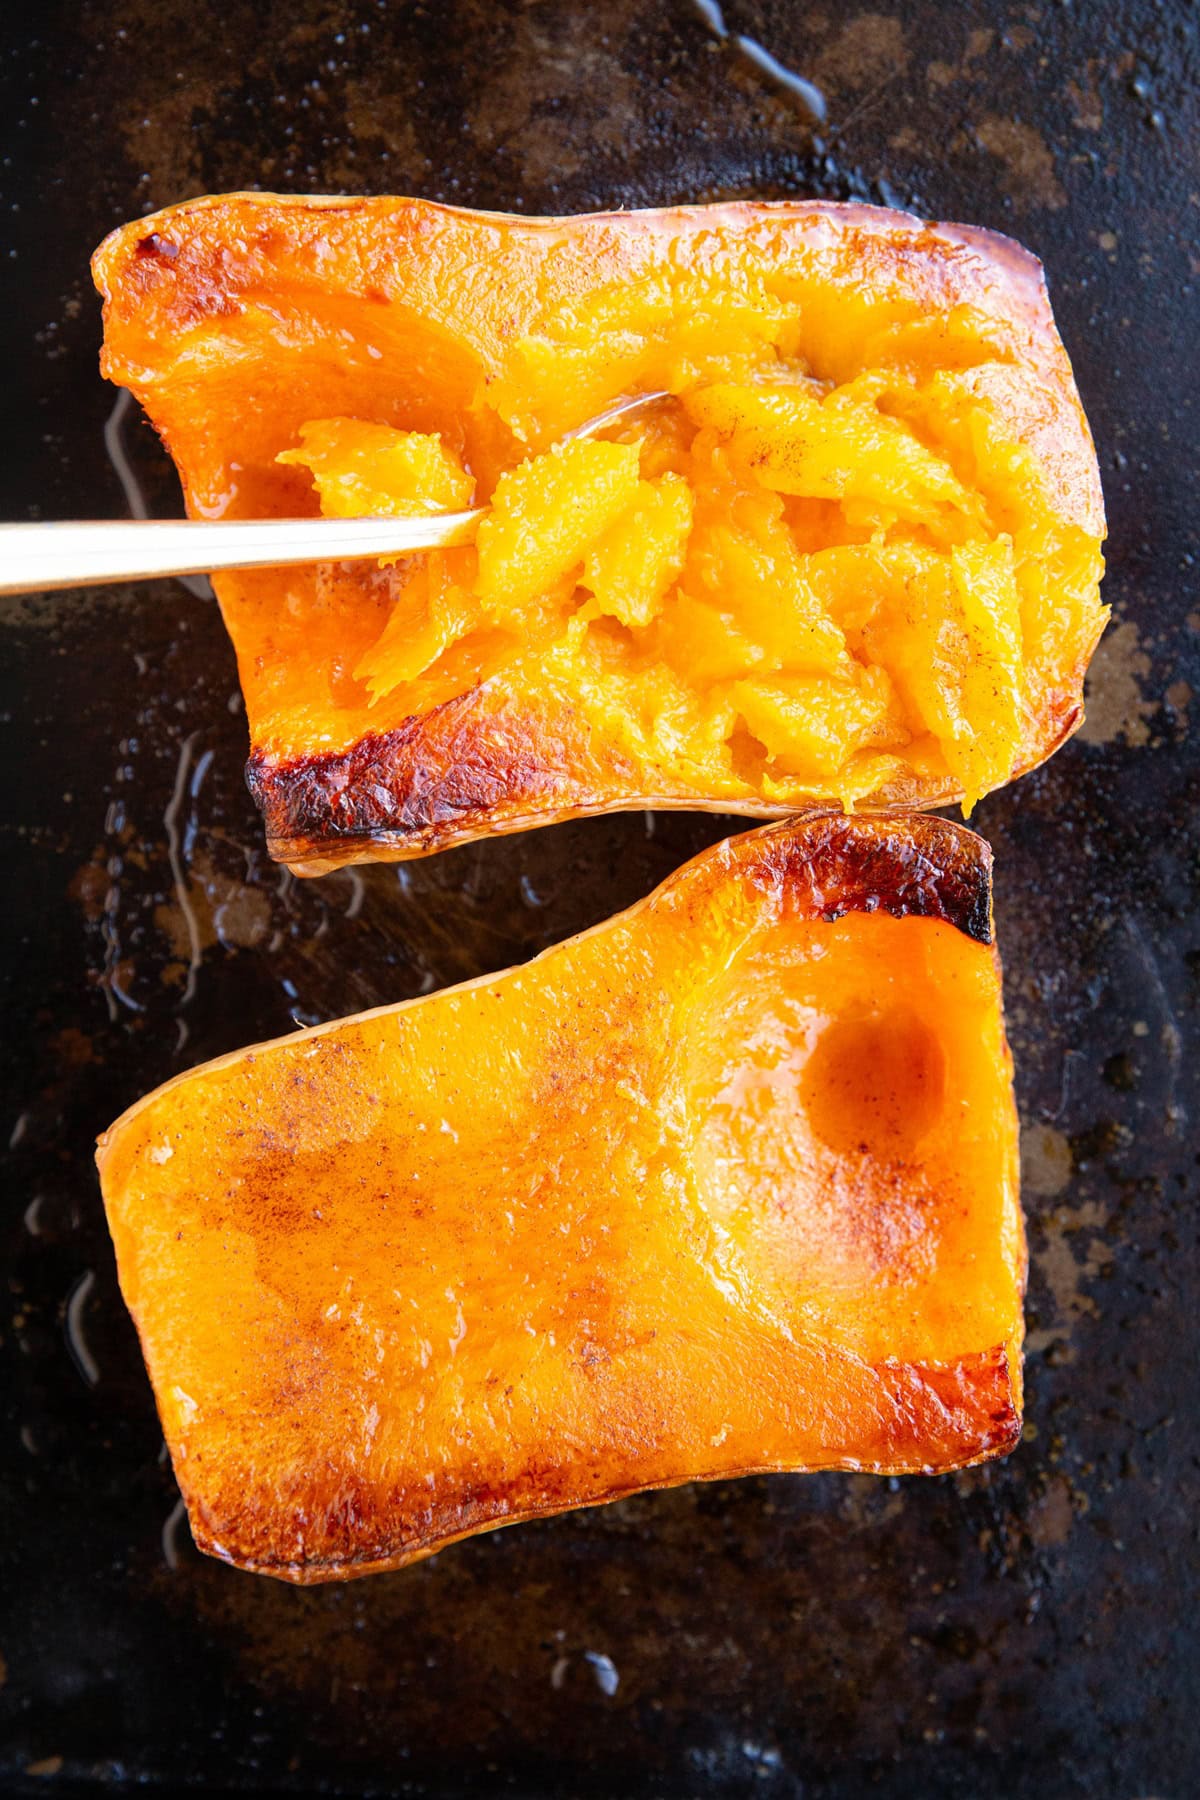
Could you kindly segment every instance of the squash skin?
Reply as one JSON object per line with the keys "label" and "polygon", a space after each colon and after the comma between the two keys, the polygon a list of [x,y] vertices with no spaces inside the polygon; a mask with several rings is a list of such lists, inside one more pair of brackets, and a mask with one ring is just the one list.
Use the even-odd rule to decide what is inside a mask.
{"label": "squash skin", "polygon": [[[471,386],[457,360],[463,342],[489,368],[550,298],[586,298],[602,282],[640,279],[669,263],[701,268],[753,237],[770,256],[812,261],[834,299],[861,291],[895,294],[927,316],[968,305],[1000,329],[1034,385],[1003,390],[995,400],[1015,440],[1038,455],[1059,517],[1098,540],[1105,531],[1095,454],[1036,261],[1011,241],[973,228],[923,223],[882,209],[821,203],[748,203],[537,221],[393,199],[296,199],[236,193],[187,203],[115,231],[97,251],[93,269],[105,302],[104,372],[137,394],[176,460],[193,517],[291,511],[297,487],[233,471],[268,460],[256,411],[267,415],[275,450],[289,442],[302,419],[324,409],[381,411],[379,369],[357,349],[331,351],[332,338],[363,339],[390,317],[423,319],[433,333],[409,398],[387,407],[425,411],[429,427],[470,406]],[[797,782],[784,801],[711,791],[636,758],[595,730],[566,695],[531,697],[494,680],[340,744],[306,721],[304,707],[269,703],[263,668],[272,659],[272,631],[261,623],[280,587],[273,573],[215,578],[237,651],[252,736],[247,779],[263,814],[271,854],[300,874],[317,874],[357,861],[406,859],[484,835],[622,808],[687,807],[774,817],[830,797]],[[1044,694],[1013,776],[1044,761],[1081,723],[1083,675],[1103,622]],[[860,804],[863,810],[946,806],[963,796],[953,781],[898,774]]]}
{"label": "squash skin", "polygon": [[[1020,1437],[1024,1244],[1017,1198],[1017,1129],[991,925],[989,850],[974,834],[937,818],[812,815],[735,837],[698,857],[637,906],[516,971],[240,1052],[176,1079],[132,1108],[100,1140],[98,1162],[123,1292],[136,1322],[196,1544],[232,1564],[303,1585],[398,1567],[472,1533],[652,1488],[754,1472],[824,1468],[941,1472],[1007,1452]],[[722,1132],[721,1056],[743,1052],[730,1018],[745,1000],[752,1065],[775,1028],[758,1014],[815,931],[822,964],[924,970],[909,996],[936,1022],[964,1004],[959,1048],[979,1066],[956,1070],[946,1023],[948,1140],[936,1152],[866,1163],[835,1151],[835,1213],[824,1188],[797,1199],[801,1220],[845,1249],[827,1292],[790,1253],[776,1200],[748,1189],[740,1215],[703,1151],[714,1120]],[[964,1122],[982,1120],[981,1150]]]}

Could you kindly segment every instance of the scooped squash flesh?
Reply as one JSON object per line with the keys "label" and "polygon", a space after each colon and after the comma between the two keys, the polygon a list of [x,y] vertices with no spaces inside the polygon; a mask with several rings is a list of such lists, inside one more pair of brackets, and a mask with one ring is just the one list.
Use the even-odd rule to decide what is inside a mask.
{"label": "scooped squash flesh", "polygon": [[[392,561],[226,575],[216,585],[238,653],[251,733],[251,776],[275,854],[304,873],[376,856],[408,856],[483,832],[646,803],[778,813],[815,800],[863,808],[973,800],[1046,757],[1080,720],[1083,674],[1106,617],[1098,593],[1104,520],[1094,452],[1036,262],[1004,239],[860,206],[743,204],[546,222],[472,214],[407,200],[306,201],[238,195],[189,203],[115,232],[96,255],[96,278],[106,297],[105,370],[135,391],[175,454],[191,512],[211,516],[491,509],[474,545]],[[562,439],[622,396],[663,389],[670,400],[596,441]]]}
{"label": "scooped squash flesh", "polygon": [[123,1291],[138,1328],[196,1543],[226,1561],[304,1583],[395,1567],[466,1534],[647,1488],[763,1470],[841,1467],[891,1473],[953,1469],[1008,1450],[1020,1433],[1023,1240],[1017,1193],[1017,1127],[991,927],[988,849],[965,829],[919,815],[856,819],[820,814],[759,829],[707,851],[632,910],[508,973],[246,1050],[184,1075],[133,1107],[101,1140],[99,1164]]}

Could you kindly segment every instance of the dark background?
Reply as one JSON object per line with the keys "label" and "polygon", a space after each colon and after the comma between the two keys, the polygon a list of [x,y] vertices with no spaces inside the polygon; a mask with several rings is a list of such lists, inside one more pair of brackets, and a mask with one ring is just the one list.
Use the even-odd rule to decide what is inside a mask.
{"label": "dark background", "polygon": [[[821,87],[829,107],[822,127],[681,0],[408,6],[299,0],[287,7],[147,0],[16,8],[0,21],[4,517],[121,515],[127,503],[102,437],[114,397],[95,373],[100,320],[86,258],[124,218],[214,188],[416,193],[486,207],[549,212],[748,195],[861,197],[1012,231],[1041,255],[1098,443],[1110,510],[1110,631],[1092,670],[1089,726],[1048,767],[977,811],[997,854],[998,910],[1023,1122],[1031,1263],[1027,1438],[1007,1463],[937,1480],[825,1476],[694,1487],[488,1536],[397,1575],[304,1593],[200,1559],[188,1540],[132,1328],[121,1304],[90,1155],[94,1134],[140,1093],[184,1067],[249,1040],[505,966],[631,902],[726,827],[706,817],[629,815],[485,843],[420,863],[299,884],[268,864],[241,774],[245,737],[232,656],[212,602],[171,582],[1,604],[6,1186],[0,1204],[0,1785],[29,1793],[125,1784],[359,1794],[582,1796],[1190,1796],[1200,1790],[1197,1150],[1195,869],[1200,606],[1196,577],[1197,8],[1191,4],[875,2],[875,9],[730,0],[727,20]],[[126,448],[154,509],[178,508],[171,472],[145,425],[129,420]]]}

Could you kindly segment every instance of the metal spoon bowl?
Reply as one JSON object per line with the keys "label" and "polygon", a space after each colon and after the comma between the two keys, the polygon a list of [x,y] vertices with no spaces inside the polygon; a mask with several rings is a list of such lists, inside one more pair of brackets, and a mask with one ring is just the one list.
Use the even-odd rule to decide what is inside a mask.
{"label": "metal spoon bowl", "polygon": [[[400,555],[470,543],[488,508],[413,517],[317,518],[213,521],[169,520],[68,521],[0,525],[0,596],[132,580],[209,573],[213,571]],[[670,397],[658,390],[624,399],[564,435],[563,442],[595,436],[611,426]]]}

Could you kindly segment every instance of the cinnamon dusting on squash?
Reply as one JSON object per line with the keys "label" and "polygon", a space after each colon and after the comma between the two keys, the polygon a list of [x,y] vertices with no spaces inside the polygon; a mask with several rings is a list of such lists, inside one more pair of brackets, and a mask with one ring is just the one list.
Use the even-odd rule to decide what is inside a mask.
{"label": "cinnamon dusting on squash", "polygon": [[[391,694],[407,713],[427,704],[420,678],[439,679],[442,658],[475,633],[499,630],[486,674],[520,667],[523,688],[567,691],[624,751],[722,795],[741,783],[782,801],[800,784],[852,806],[910,768],[960,787],[967,806],[1012,775],[1027,737],[1033,694],[1062,650],[1061,627],[1047,640],[1043,610],[1053,572],[1069,628],[1095,629],[1099,556],[1056,521],[1036,462],[1011,442],[965,452],[995,435],[995,422],[960,377],[922,367],[866,369],[839,386],[783,361],[771,340],[737,382],[719,379],[727,356],[715,338],[702,364],[706,378],[682,392],[670,423],[630,428],[627,442],[571,441],[534,454],[499,473],[474,551],[437,551],[405,560],[391,614],[354,669],[374,705]],[[467,505],[476,481],[439,438],[338,417],[307,422],[278,462],[309,467],[325,514],[408,513]],[[1039,656],[1026,652],[1026,611]]]}

